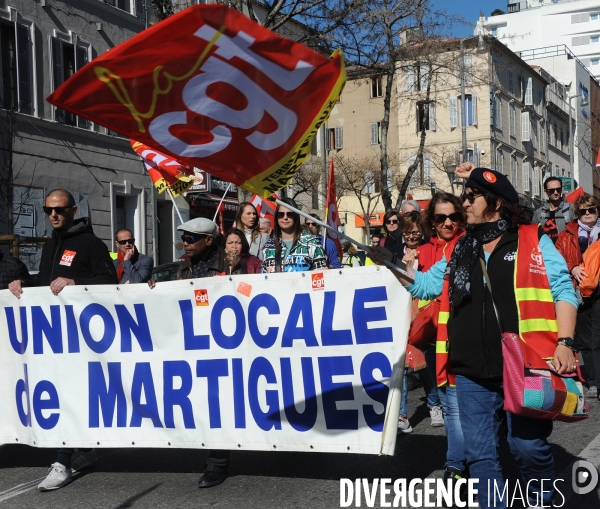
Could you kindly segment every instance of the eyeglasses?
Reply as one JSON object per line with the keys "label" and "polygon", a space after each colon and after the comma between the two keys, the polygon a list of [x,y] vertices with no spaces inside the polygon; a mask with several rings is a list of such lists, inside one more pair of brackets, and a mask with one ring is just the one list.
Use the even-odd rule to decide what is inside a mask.
{"label": "eyeglasses", "polygon": [[477,197],[483,195],[480,193],[471,192],[469,193],[464,193],[461,197],[462,202],[467,201],[472,205]]}
{"label": "eyeglasses", "polygon": [[305,222],[305,225],[309,227],[316,226],[317,226],[316,223],[312,222]]}
{"label": "eyeglasses", "polygon": [[277,218],[279,219],[288,218],[293,219],[294,217],[294,213],[292,212],[283,212],[279,211],[281,212],[277,212]]}
{"label": "eyeglasses", "polygon": [[189,244],[193,244],[207,237],[205,236],[207,235],[183,235],[181,236],[182,242]]}
{"label": "eyeglasses", "polygon": [[135,243],[135,239],[133,238],[128,238],[130,239],[118,240],[116,242],[121,245],[129,244],[133,245]]}
{"label": "eyeglasses", "polygon": [[399,221],[395,219],[390,219],[386,221],[386,224],[399,224]]}
{"label": "eyeglasses", "polygon": [[53,207],[43,206],[43,210],[46,215],[51,215],[53,210],[59,215],[64,215],[66,211],[72,208],[72,206],[63,206]]}
{"label": "eyeglasses", "polygon": [[403,235],[405,237],[419,237],[421,236],[421,232],[419,231],[412,231],[408,232],[404,232]]}
{"label": "eyeglasses", "polygon": [[562,192],[562,187],[556,187],[558,188],[545,189],[546,193],[549,195],[551,195],[555,193],[561,194]]}
{"label": "eyeglasses", "polygon": [[[435,214],[433,215],[433,219],[434,223],[439,224],[446,223],[447,219],[451,219],[449,220],[454,223],[459,222],[460,218],[460,214],[455,212],[456,213],[451,213],[450,215],[442,214]],[[474,202],[467,197],[466,199],[469,199],[470,203]],[[474,193],[469,193],[472,194]]]}
{"label": "eyeglasses", "polygon": [[598,211],[597,207],[591,207],[587,208],[579,208],[578,213],[579,216],[582,216],[588,213],[592,215],[596,214]]}

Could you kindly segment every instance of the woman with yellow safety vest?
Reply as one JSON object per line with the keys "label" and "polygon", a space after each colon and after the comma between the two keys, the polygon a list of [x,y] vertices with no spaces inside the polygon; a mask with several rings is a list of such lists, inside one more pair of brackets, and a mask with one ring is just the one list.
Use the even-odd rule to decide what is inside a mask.
{"label": "woman with yellow safety vest", "polygon": [[[446,334],[446,373],[454,375],[461,426],[465,437],[465,455],[470,477],[478,480],[478,501],[482,508],[495,507],[505,508],[504,484],[498,455],[500,422],[506,420],[510,448],[519,466],[530,506],[550,506],[555,493],[554,487],[555,475],[553,455],[547,439],[552,430],[552,421],[520,416],[503,411],[504,401],[503,382],[503,365],[501,332],[484,278],[480,259],[486,266],[494,293],[493,297],[506,331],[518,332],[522,340],[544,359],[550,359],[559,373],[576,371],[576,361],[572,348],[577,309],[577,300],[565,262],[550,239],[540,231],[537,225],[522,224],[518,194],[505,176],[493,170],[473,167],[472,163],[465,163],[457,169],[456,175],[467,178],[462,199],[467,215],[466,233],[459,240],[449,260],[443,259],[425,273],[415,272],[412,282],[395,273],[399,280],[413,296],[426,299],[442,295],[441,311],[447,315],[446,323],[440,322],[438,338]],[[377,249],[371,256],[377,262],[394,258],[384,249]]]}

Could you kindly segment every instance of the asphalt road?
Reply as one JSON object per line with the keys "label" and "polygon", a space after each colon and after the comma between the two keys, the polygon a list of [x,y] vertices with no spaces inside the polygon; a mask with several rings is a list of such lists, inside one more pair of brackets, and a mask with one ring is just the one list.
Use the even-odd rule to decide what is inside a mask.
{"label": "asphalt road", "polygon": [[[55,451],[18,445],[0,446],[0,509],[65,509],[172,508],[315,509],[340,508],[340,479],[411,478],[441,477],[446,446],[444,428],[431,428],[422,388],[409,392],[410,420],[415,432],[399,436],[394,457],[341,454],[270,452],[233,452],[228,479],[218,487],[200,490],[196,487],[208,452],[183,449],[99,449],[99,461],[75,477],[72,483],[57,491],[42,493],[35,488],[55,458]],[[600,509],[600,486],[587,495],[574,495],[571,488],[571,466],[582,452],[598,467],[600,463],[600,402],[592,401],[592,418],[577,424],[556,423],[551,439],[553,446],[558,476],[567,479],[559,488],[568,498],[563,507],[569,509]],[[508,480],[519,478],[516,466],[505,441],[502,446],[502,463]],[[380,507],[378,497],[373,507]],[[361,507],[367,507],[363,497]]]}

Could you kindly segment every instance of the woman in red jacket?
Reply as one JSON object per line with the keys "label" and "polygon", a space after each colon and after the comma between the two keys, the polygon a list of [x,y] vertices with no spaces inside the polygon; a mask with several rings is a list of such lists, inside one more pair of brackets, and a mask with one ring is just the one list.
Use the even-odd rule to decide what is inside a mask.
{"label": "woman in red jacket", "polygon": [[[574,205],[574,209],[579,219],[569,222],[559,236],[555,246],[565,259],[574,284],[576,288],[587,275],[580,265],[583,253],[587,250],[588,246],[597,240],[600,232],[600,224],[599,217],[600,201],[594,196],[586,194],[577,199]],[[588,385],[587,398],[598,398],[597,377],[600,373],[600,301],[595,293],[594,295],[580,304],[578,311],[575,336],[579,343],[581,355],[583,359],[585,375]]]}
{"label": "woman in red jacket", "polygon": [[[422,271],[427,271],[438,261],[442,259],[446,246],[451,251],[454,247],[456,241],[463,233],[463,229],[466,222],[463,206],[458,197],[446,192],[437,192],[432,198],[423,216],[423,224],[431,235],[430,240],[419,248],[419,266],[423,267]],[[465,475],[465,466],[464,439],[459,420],[458,406],[456,398],[456,388],[448,384],[437,388],[442,403],[444,414],[444,422],[448,442],[444,478],[457,479]],[[434,382],[437,381],[435,345],[428,345],[424,350],[428,371]],[[452,253],[447,253],[448,258]]]}

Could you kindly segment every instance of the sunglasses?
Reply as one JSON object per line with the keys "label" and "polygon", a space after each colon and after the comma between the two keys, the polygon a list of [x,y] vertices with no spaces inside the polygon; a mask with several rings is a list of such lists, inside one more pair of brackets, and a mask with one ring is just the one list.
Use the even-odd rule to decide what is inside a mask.
{"label": "sunglasses", "polygon": [[317,226],[316,223],[312,222],[305,222],[305,225],[309,227],[316,226]]}
{"label": "sunglasses", "polygon": [[281,211],[277,213],[277,217],[278,219],[289,218],[293,219],[295,213],[293,212],[281,212]]}
{"label": "sunglasses", "polygon": [[579,208],[578,213],[579,216],[582,216],[588,213],[592,215],[596,214],[598,212],[597,207],[591,207],[587,208]]}
{"label": "sunglasses", "polygon": [[59,215],[64,215],[66,211],[72,208],[72,206],[63,206],[53,207],[43,206],[43,210],[46,215],[51,215],[53,210]]}
{"label": "sunglasses", "polygon": [[435,214],[433,215],[433,219],[434,223],[439,224],[445,223],[449,218],[451,222],[455,223],[459,221],[460,219],[460,214],[455,212],[456,213],[451,213],[450,215],[442,214]]}
{"label": "sunglasses", "polygon": [[554,194],[555,193],[562,193],[562,187],[558,187],[558,188],[545,189],[546,193],[550,195]]}
{"label": "sunglasses", "polygon": [[130,239],[118,240],[116,242],[121,245],[129,244],[133,245],[135,241],[135,239],[133,238],[128,238]]}
{"label": "sunglasses", "polygon": [[183,235],[181,236],[182,242],[189,244],[193,244],[201,240],[207,236],[205,235]]}
{"label": "sunglasses", "polygon": [[477,197],[483,195],[480,193],[471,192],[469,193],[464,193],[461,197],[462,202],[467,201],[472,205]]}
{"label": "sunglasses", "polygon": [[407,232],[403,233],[403,236],[408,237],[419,237],[421,236],[421,232],[419,231],[409,231],[411,232]]}
{"label": "sunglasses", "polygon": [[399,221],[395,219],[391,219],[386,221],[386,224],[399,224]]}

